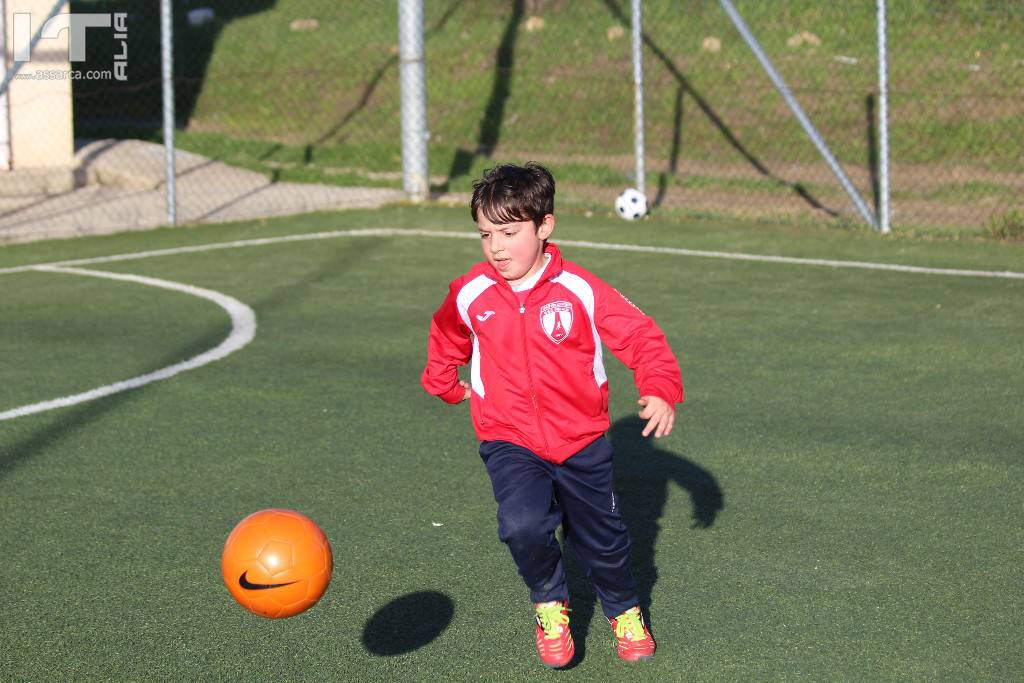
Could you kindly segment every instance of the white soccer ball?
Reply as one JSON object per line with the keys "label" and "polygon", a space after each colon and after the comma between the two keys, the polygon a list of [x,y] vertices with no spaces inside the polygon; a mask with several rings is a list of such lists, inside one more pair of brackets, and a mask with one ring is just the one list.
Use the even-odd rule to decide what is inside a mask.
{"label": "white soccer ball", "polygon": [[636,220],[646,215],[648,209],[647,204],[646,197],[636,189],[632,188],[627,188],[616,198],[615,207],[620,217],[631,221]]}

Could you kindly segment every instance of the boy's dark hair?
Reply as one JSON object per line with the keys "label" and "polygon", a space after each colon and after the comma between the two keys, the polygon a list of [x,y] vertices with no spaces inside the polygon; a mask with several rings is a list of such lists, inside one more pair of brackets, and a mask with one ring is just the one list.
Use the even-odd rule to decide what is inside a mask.
{"label": "boy's dark hair", "polygon": [[554,214],[555,182],[551,173],[542,165],[531,161],[522,166],[511,164],[502,164],[486,171],[483,177],[474,183],[471,204],[471,215],[475,223],[480,212],[491,222],[498,225],[530,220],[539,228],[546,214]]}

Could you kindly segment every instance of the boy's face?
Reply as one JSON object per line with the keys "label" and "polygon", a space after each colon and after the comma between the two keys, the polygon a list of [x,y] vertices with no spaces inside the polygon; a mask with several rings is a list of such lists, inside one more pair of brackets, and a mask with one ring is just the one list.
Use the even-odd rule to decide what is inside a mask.
{"label": "boy's face", "polygon": [[532,220],[502,224],[493,224],[480,212],[477,223],[481,238],[482,251],[486,260],[512,285],[518,284],[536,272],[544,262],[543,256],[544,240],[548,239],[552,233],[555,225],[555,217],[551,214],[546,214],[540,226],[535,226]]}

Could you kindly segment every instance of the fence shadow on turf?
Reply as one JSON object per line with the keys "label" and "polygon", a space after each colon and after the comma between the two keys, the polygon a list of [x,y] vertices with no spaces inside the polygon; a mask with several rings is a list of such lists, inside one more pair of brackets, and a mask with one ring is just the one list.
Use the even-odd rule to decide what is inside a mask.
{"label": "fence shadow on turf", "polygon": [[477,148],[473,150],[457,149],[453,158],[446,181],[439,187],[433,189],[442,192],[450,191],[453,180],[467,175],[471,170],[475,159],[479,156],[490,157],[499,143],[506,105],[511,93],[511,84],[514,71],[516,43],[522,20],[526,12],[524,0],[514,0],[511,13],[495,54],[494,80],[488,102],[479,124]]}
{"label": "fence shadow on turf", "polygon": [[382,607],[369,619],[364,627],[362,641],[368,651],[379,656],[395,656],[421,648],[436,639],[449,625],[454,614],[454,604],[447,595],[434,591],[420,591],[399,597]]}
{"label": "fence shadow on turf", "polygon": [[[671,75],[676,82],[676,92],[674,118],[674,131],[668,172],[662,173],[659,179],[659,191],[653,203],[657,207],[663,203],[670,178],[676,175],[680,138],[678,132],[682,125],[683,115],[683,93],[688,94],[700,110],[720,133],[726,142],[748,162],[762,176],[791,191],[812,207],[834,217],[839,215],[839,211],[822,204],[802,183],[788,181],[772,170],[749,148],[738,137],[701,92],[697,90],[691,82],[677,66],[671,56],[644,31],[641,40],[661,64]],[[602,0],[612,16],[628,29],[631,25],[631,17],[627,15],[617,0]]]}
{"label": "fence shadow on turf", "polygon": [[[692,529],[707,529],[713,525],[718,514],[724,507],[724,493],[712,473],[687,459],[659,448],[653,437],[645,438],[641,435],[646,421],[632,415],[614,422],[608,435],[615,451],[615,487],[632,542],[632,560],[643,612],[649,614],[653,588],[657,581],[656,546],[661,529],[660,521],[665,513],[670,486],[677,485],[689,494],[692,506]],[[572,596],[572,623],[578,653],[576,661],[582,661],[585,651],[586,635],[593,617],[596,597],[593,588],[571,553],[566,553],[567,578]],[[656,633],[657,623],[652,623],[652,632]]]}
{"label": "fence shadow on turf", "polygon": [[[133,45],[147,46],[146,50],[137,50],[128,64],[128,82],[74,79],[72,85],[75,134],[81,137],[150,137],[160,132],[162,112],[161,57],[159,48],[161,27],[159,4],[105,0],[73,0],[71,12],[129,12],[128,21]],[[182,2],[171,3],[174,64],[174,83],[175,116],[178,127],[185,128],[191,121],[206,81],[212,57],[225,29],[233,22],[274,9],[278,0],[247,0],[243,2],[222,1],[206,3],[216,10],[209,21],[195,23],[188,16],[194,9]],[[114,32],[96,31],[85,41],[86,65],[82,70],[109,69],[110,59],[116,48]]]}

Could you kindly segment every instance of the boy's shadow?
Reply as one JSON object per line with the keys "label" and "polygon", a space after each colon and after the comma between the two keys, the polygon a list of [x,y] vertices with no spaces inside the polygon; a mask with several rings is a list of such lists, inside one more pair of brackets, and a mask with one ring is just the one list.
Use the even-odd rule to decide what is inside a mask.
{"label": "boy's shadow", "polygon": [[[631,550],[634,574],[638,585],[641,607],[645,615],[649,614],[652,591],[659,575],[655,562],[656,542],[661,528],[659,521],[664,515],[670,484],[674,483],[689,493],[692,509],[692,529],[705,529],[712,526],[718,513],[724,508],[724,495],[714,476],[707,470],[682,457],[658,448],[653,437],[644,438],[641,434],[646,422],[637,416],[622,418],[613,424],[608,436],[615,451],[615,489],[632,541]],[[571,622],[578,652],[577,661],[581,661],[584,653],[587,632],[594,615],[596,595],[590,582],[585,576],[571,553],[567,553],[565,562],[573,609]]]}

